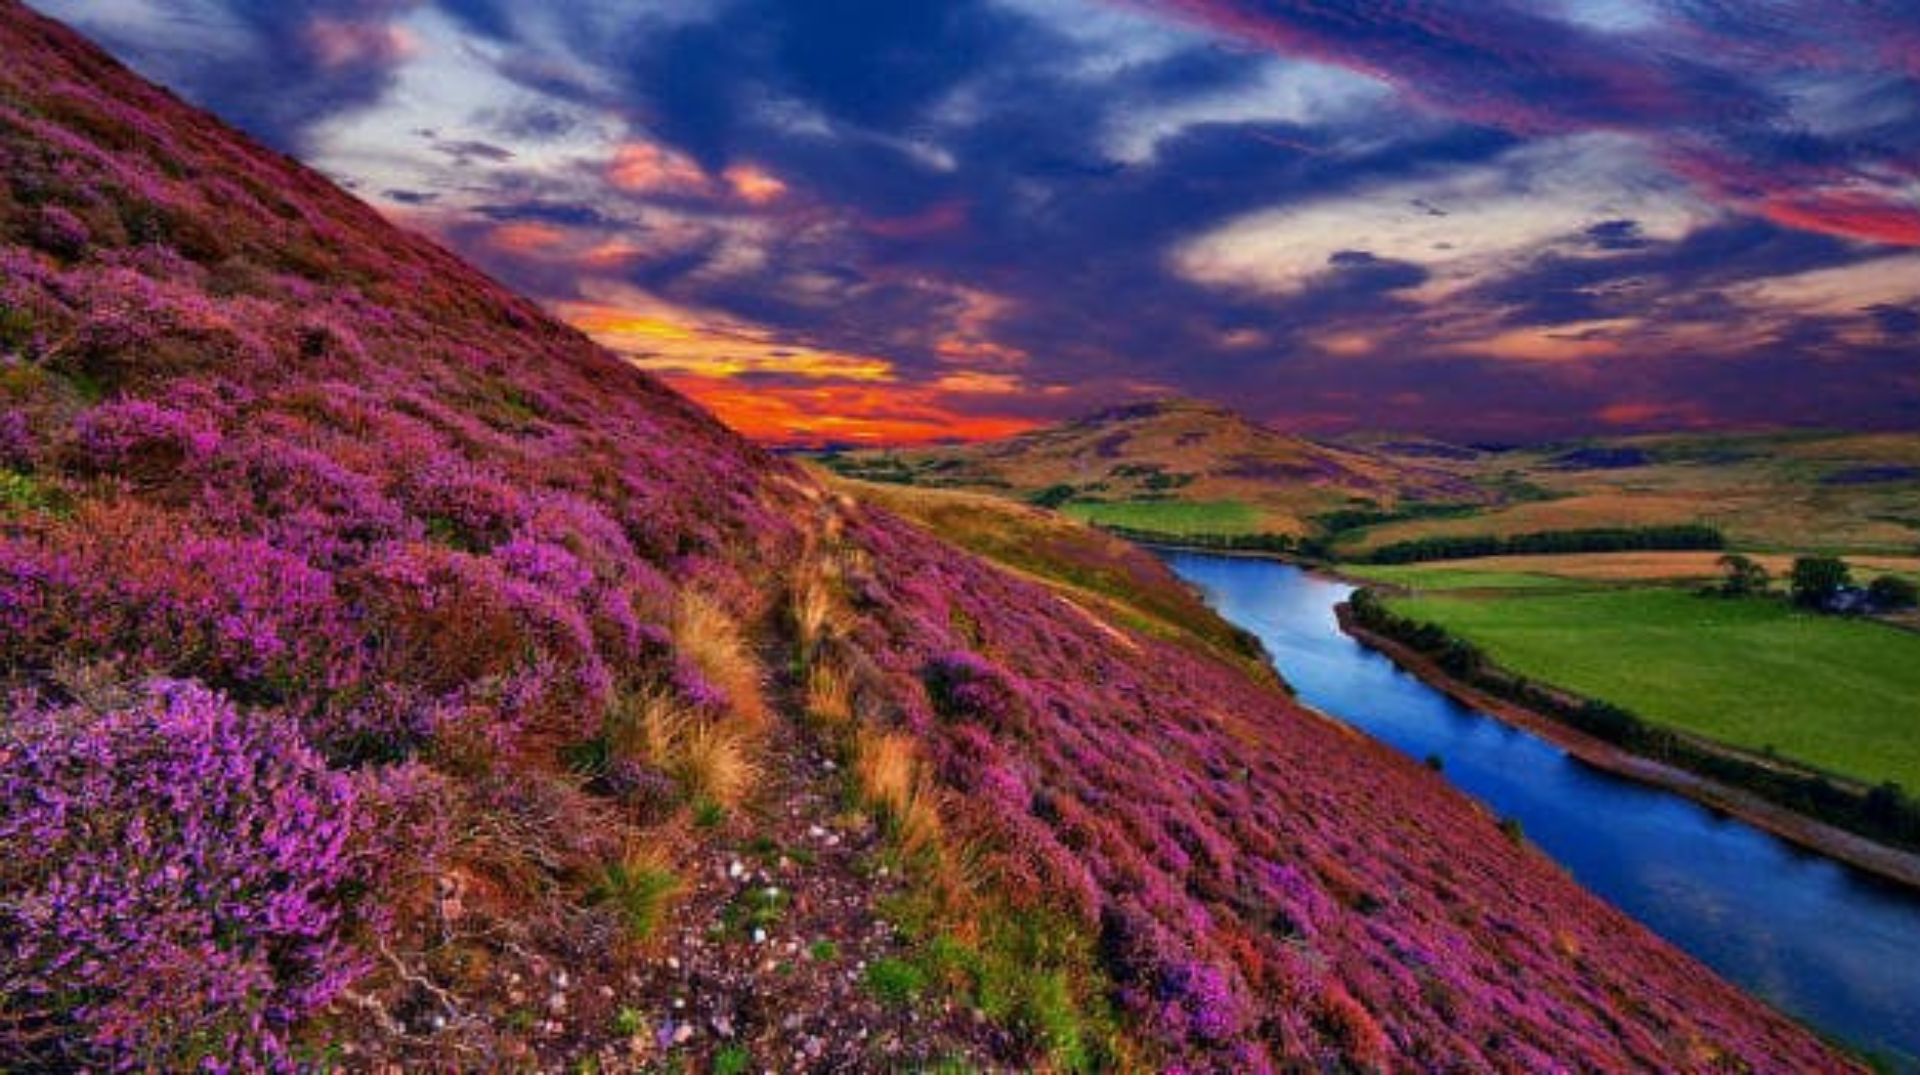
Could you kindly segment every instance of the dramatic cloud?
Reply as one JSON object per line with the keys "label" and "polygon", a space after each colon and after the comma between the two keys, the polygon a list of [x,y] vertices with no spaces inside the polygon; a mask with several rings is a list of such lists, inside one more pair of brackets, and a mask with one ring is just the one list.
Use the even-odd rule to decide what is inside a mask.
{"label": "dramatic cloud", "polygon": [[1396,427],[1465,436],[1742,423],[1920,424],[1920,381],[1912,375],[1920,287],[1920,13],[1899,0],[1730,4],[1677,0],[811,0],[599,0],[552,6],[484,0],[39,0],[146,71],[351,185],[400,220],[433,234],[756,435],[775,440],[916,440],[993,435],[1125,397],[1175,392],[1220,398],[1267,419],[1315,429]]}

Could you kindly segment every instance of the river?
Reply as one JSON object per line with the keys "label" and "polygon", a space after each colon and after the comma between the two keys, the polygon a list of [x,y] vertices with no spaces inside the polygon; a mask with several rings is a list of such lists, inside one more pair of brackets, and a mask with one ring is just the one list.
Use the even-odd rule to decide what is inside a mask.
{"label": "river", "polygon": [[1172,570],[1201,589],[1220,615],[1257,635],[1302,700],[1419,759],[1437,754],[1453,784],[1523,826],[1526,837],[1568,868],[1584,885],[1730,979],[1785,1011],[1907,1072],[1920,1066],[1920,895],[1813,854],[1681,797],[1612,776],[1572,758],[1548,741],[1453,702],[1339,631],[1333,608],[1353,590],[1350,585],[1272,560],[1161,550]]}

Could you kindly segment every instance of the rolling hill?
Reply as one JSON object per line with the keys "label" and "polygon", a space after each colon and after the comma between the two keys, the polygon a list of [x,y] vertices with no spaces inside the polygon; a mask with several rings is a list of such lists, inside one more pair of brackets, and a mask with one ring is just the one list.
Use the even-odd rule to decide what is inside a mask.
{"label": "rolling hill", "polygon": [[1368,449],[1350,449],[1281,433],[1254,423],[1228,409],[1198,401],[1176,399],[1119,406],[1067,423],[993,442],[909,451],[865,451],[829,457],[829,465],[846,475],[879,481],[995,492],[1057,506],[1087,520],[1171,532],[1274,533],[1303,536],[1322,530],[1321,516],[1362,508],[1377,511],[1424,505],[1483,504],[1500,500],[1496,490],[1453,470],[1435,468]]}
{"label": "rolling hill", "polygon": [[1124,406],[996,442],[912,450],[872,450],[827,456],[826,463],[844,475],[890,483],[979,491],[1052,506],[1083,520],[1164,536],[1251,537],[1270,533],[1322,543],[1337,557],[1356,558],[1385,545],[1430,538],[1706,524],[1720,530],[1732,546],[1767,551],[1826,551],[1898,556],[1920,550],[1920,434],[1784,432],[1758,434],[1631,436],[1513,447],[1466,446],[1418,436],[1370,435],[1316,441],[1273,431],[1219,406],[1175,399]]}
{"label": "rolling hill", "polygon": [[[1185,632],[1144,627],[951,545],[754,447],[660,384],[314,174],[139,79],[62,26],[0,0],[0,559],[0,1061],[20,1070],[1275,1069],[1827,1071],[1850,1061],[1600,902],[1430,771],[1316,714]],[[1368,484],[1369,457],[1336,453],[1337,484]],[[1184,619],[1171,599],[1152,621]]]}
{"label": "rolling hill", "polygon": [[1589,440],[1498,450],[1472,450],[1438,458],[1407,455],[1407,440],[1380,440],[1367,448],[1411,464],[1441,469],[1470,484],[1507,483],[1532,492],[1536,497],[1456,520],[1393,521],[1342,538],[1347,551],[1423,537],[1622,526],[1704,523],[1720,528],[1733,546],[1766,551],[1821,551],[1897,555],[1920,552],[1920,434],[1789,431],[1757,434],[1640,436]]}

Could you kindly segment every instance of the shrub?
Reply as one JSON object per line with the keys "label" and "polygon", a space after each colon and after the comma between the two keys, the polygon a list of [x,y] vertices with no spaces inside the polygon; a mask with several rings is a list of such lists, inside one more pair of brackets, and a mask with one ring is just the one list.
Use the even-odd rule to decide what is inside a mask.
{"label": "shrub", "polygon": [[34,230],[34,240],[41,249],[64,258],[76,258],[84,252],[91,238],[91,234],[85,223],[64,207],[46,206],[41,208]]}
{"label": "shrub", "polygon": [[1806,607],[1818,607],[1830,599],[1837,591],[1851,582],[1851,572],[1844,560],[1828,556],[1803,556],[1795,559],[1791,572],[1791,593],[1795,604]]}
{"label": "shrub", "polygon": [[1766,593],[1771,581],[1771,576],[1765,567],[1745,555],[1730,553],[1720,557],[1717,562],[1724,572],[1723,581],[1718,590],[1721,595],[1729,597],[1757,596]]}
{"label": "shrub", "polygon": [[0,1024],[0,1055],[15,1066],[146,1071],[258,1070],[292,1065],[285,1034],[292,1024],[326,1005],[362,968],[340,939],[355,814],[354,789],[304,748],[295,726],[273,713],[246,715],[196,683],[154,682],[119,702],[22,710],[0,735],[0,889],[9,901],[0,907],[0,984],[7,1020]]}
{"label": "shrub", "polygon": [[1912,581],[1892,575],[1883,575],[1875,578],[1868,585],[1869,600],[1877,607],[1884,610],[1901,610],[1913,608],[1920,602],[1920,590]]}
{"label": "shrub", "polygon": [[935,656],[925,667],[923,675],[928,692],[937,710],[949,720],[977,720],[995,730],[1003,730],[1017,722],[1019,714],[1017,698],[1008,680],[1001,671],[976,654],[962,650],[953,650]]}
{"label": "shrub", "polygon": [[1361,561],[1379,564],[1393,564],[1502,555],[1653,550],[1718,550],[1724,546],[1724,538],[1718,529],[1704,525],[1666,525],[1625,528],[1599,528],[1537,532],[1503,536],[1438,536],[1385,544],[1364,556]]}
{"label": "shrub", "polygon": [[220,444],[220,435],[198,418],[148,400],[125,399],[100,405],[83,414],[76,423],[77,444],[84,465],[96,471],[126,477],[144,485],[172,479],[183,466],[199,463],[212,456]]}

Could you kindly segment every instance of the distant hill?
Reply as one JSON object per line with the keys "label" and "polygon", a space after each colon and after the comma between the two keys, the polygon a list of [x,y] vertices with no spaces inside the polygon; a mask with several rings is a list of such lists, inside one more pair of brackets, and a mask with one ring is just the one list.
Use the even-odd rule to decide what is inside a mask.
{"label": "distant hill", "polygon": [[1077,516],[1115,525],[1162,526],[1173,532],[1267,533],[1306,536],[1327,531],[1328,515],[1389,512],[1414,507],[1483,506],[1502,501],[1498,489],[1464,473],[1430,466],[1417,456],[1320,442],[1272,430],[1219,405],[1177,398],[1126,405],[1000,441],[914,451],[868,451],[828,456],[828,463],[845,475],[888,482],[989,491],[1060,507]]}
{"label": "distant hill", "polygon": [[1425,445],[1391,437],[1371,437],[1356,446],[1408,465],[1448,472],[1461,484],[1500,488],[1529,495],[1459,518],[1388,521],[1344,534],[1338,541],[1348,551],[1432,536],[1505,535],[1547,530],[1704,524],[1720,529],[1733,547],[1785,552],[1815,550],[1898,555],[1920,552],[1920,433],[1783,432],[1651,435],[1581,440],[1461,454],[1427,452]]}
{"label": "distant hill", "polygon": [[823,461],[844,475],[883,482],[980,491],[1055,507],[1078,518],[1149,536],[1239,537],[1284,536],[1348,556],[1416,539],[1686,525],[1711,525],[1736,546],[1779,551],[1808,549],[1896,554],[1920,551],[1920,434],[1806,432],[1652,435],[1574,440],[1530,446],[1462,445],[1403,433],[1372,433],[1333,439],[1308,439],[1272,430],[1220,406],[1189,400],[1138,402],[996,442],[913,450],[869,450],[825,455]]}

